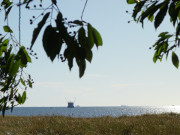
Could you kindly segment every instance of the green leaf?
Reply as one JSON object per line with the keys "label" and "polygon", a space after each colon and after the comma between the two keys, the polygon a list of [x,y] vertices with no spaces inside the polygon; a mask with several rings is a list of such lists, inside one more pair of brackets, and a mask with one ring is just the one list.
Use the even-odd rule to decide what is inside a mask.
{"label": "green leaf", "polygon": [[153,15],[151,16],[149,15],[148,17],[149,21],[153,22],[154,16]]}
{"label": "green leaf", "polygon": [[13,87],[10,92],[10,101],[13,97]]}
{"label": "green leaf", "polygon": [[3,26],[4,31],[6,32],[13,33],[13,32],[10,27],[6,25],[7,26]]}
{"label": "green leaf", "polygon": [[83,60],[86,58],[86,52],[84,48],[82,47],[78,47],[76,51],[77,51],[77,53],[78,59]]}
{"label": "green leaf", "polygon": [[20,77],[21,84],[25,86],[25,83],[23,79],[21,78]]}
{"label": "green leaf", "polygon": [[70,72],[73,66],[73,61],[74,57],[69,57],[67,58],[68,60],[68,64]]}
{"label": "green leaf", "polygon": [[7,51],[7,44],[1,44],[0,47],[0,55],[1,57],[3,53]]}
{"label": "green leaf", "polygon": [[178,1],[175,8],[178,9],[176,8],[180,8],[180,1]]}
{"label": "green leaf", "polygon": [[78,31],[78,40],[81,45],[85,44],[86,42],[86,35],[85,30],[82,26]]}
{"label": "green leaf", "polygon": [[82,27],[83,23],[83,22],[79,20],[74,20],[76,21],[71,22],[78,25],[81,25]]}
{"label": "green leaf", "polygon": [[100,46],[102,46],[103,42],[100,34],[94,27],[93,30],[93,35],[94,41],[97,47]]}
{"label": "green leaf", "polygon": [[34,29],[33,34],[33,35],[30,48],[31,50],[33,46],[35,41],[37,38],[40,32],[46,21],[49,16],[50,13],[48,13],[50,12],[46,13],[46,15],[44,15],[43,19],[42,19],[40,23],[39,21],[38,27]]}
{"label": "green leaf", "polygon": [[178,57],[175,52],[172,52],[172,61],[173,65],[177,68],[179,67],[179,61]]}
{"label": "green leaf", "polygon": [[136,19],[136,17],[138,13],[139,13],[146,2],[147,1],[140,1],[142,2],[138,2],[134,8],[134,10],[132,16],[134,19],[135,21]]}
{"label": "green leaf", "polygon": [[9,39],[5,39],[2,43],[2,45],[8,45],[9,43]]}
{"label": "green leaf", "polygon": [[158,53],[157,52],[158,56],[160,56],[163,50],[162,49],[162,45],[165,43],[161,43],[159,46],[158,51],[157,49]]}
{"label": "green leaf", "polygon": [[25,49],[25,48],[26,47],[22,46],[17,54],[17,59],[20,59],[21,61],[22,66],[25,67],[26,67],[28,62],[30,63],[31,62],[31,58],[30,57]]}
{"label": "green leaf", "polygon": [[28,81],[28,84],[31,89],[32,87],[32,83],[29,79]]}
{"label": "green leaf", "polygon": [[22,98],[20,94],[19,93],[17,97],[16,95],[16,100],[18,103],[19,104],[23,103],[22,102]]}
{"label": "green leaf", "polygon": [[21,98],[21,103],[23,104],[26,100],[26,91],[24,91]]}
{"label": "green leaf", "polygon": [[81,27],[78,32],[78,40],[81,45],[81,47],[83,47],[85,49],[86,53],[86,58],[90,63],[92,61],[92,57],[93,55],[90,47],[88,43],[88,38],[86,36],[85,29],[82,27]]}
{"label": "green leaf", "polygon": [[8,71],[7,72],[11,75],[9,76],[13,76],[11,74],[13,73],[11,73],[13,68],[14,62],[14,56],[15,58],[14,54],[10,54],[8,57],[7,66]]}
{"label": "green leaf", "polygon": [[137,2],[134,0],[127,0],[127,3],[130,4],[135,4]]}
{"label": "green leaf", "polygon": [[86,59],[91,63],[93,56],[93,54],[91,50],[87,51],[86,52]]}
{"label": "green leaf", "polygon": [[[12,59],[14,56],[14,54],[11,54],[12,48],[11,46],[9,49],[8,47],[8,49],[5,53],[5,58],[9,63],[9,59]],[[12,56],[13,56],[13,57],[12,58]]]}
{"label": "green leaf", "polygon": [[86,61],[84,60],[82,61],[78,59],[76,59],[76,62],[79,68],[79,77],[81,78],[84,74],[86,67]]}
{"label": "green leaf", "polygon": [[176,28],[176,38],[179,36],[180,32],[180,24],[179,22]]}
{"label": "green leaf", "polygon": [[172,1],[169,7],[169,12],[168,10],[170,18],[173,23],[174,27],[175,26],[178,16],[180,8],[178,7],[179,8],[175,8],[176,6],[175,5],[175,1]]}
{"label": "green leaf", "polygon": [[94,44],[93,31],[93,26],[92,28],[91,24],[88,23],[88,41],[91,48],[93,48]]}
{"label": "green leaf", "polygon": [[59,11],[57,17],[56,21],[57,27],[60,27],[60,29],[62,24],[63,18],[61,11],[60,13]]}
{"label": "green leaf", "polygon": [[157,50],[154,54],[153,58],[153,62],[156,63],[157,59],[158,59]]}
{"label": "green leaf", "polygon": [[156,29],[157,29],[164,19],[165,16],[167,12],[168,7],[168,3],[166,1],[162,6],[160,10],[157,14],[155,18],[155,20],[154,25]]}
{"label": "green leaf", "polygon": [[88,38],[86,37],[86,33],[84,28],[82,26],[78,31],[78,41],[81,46],[82,47],[86,49],[91,49],[90,46],[88,42]]}
{"label": "green leaf", "polygon": [[144,11],[141,16],[140,21],[142,24],[143,26],[143,22],[146,17],[151,16],[154,14],[155,14],[156,11],[161,7],[162,3],[161,3],[157,5],[156,6],[157,2],[154,2],[151,6],[147,8],[148,9]]}
{"label": "green leaf", "polygon": [[0,44],[2,42],[5,36],[4,36],[0,38]]}
{"label": "green leaf", "polygon": [[71,70],[73,66],[73,64],[74,54],[73,49],[68,47],[68,48],[65,49],[64,53],[64,57],[67,58],[68,62],[69,70]]}
{"label": "green leaf", "polygon": [[56,31],[50,24],[49,26],[47,26],[44,32],[43,39],[43,46],[46,53],[49,58],[50,56],[51,61],[53,61],[55,59],[56,55],[59,55],[62,45],[63,42],[61,37],[60,36]]}
{"label": "green leaf", "polygon": [[20,65],[20,60],[14,62],[13,63],[13,60],[11,64],[9,73],[11,77],[18,73],[18,72]]}
{"label": "green leaf", "polygon": [[6,20],[12,8],[12,7],[11,5],[5,13],[5,20]]}
{"label": "green leaf", "polygon": [[180,21],[180,11],[178,14],[178,18]]}
{"label": "green leaf", "polygon": [[2,4],[1,2],[2,7],[3,5],[5,9],[6,9],[14,3],[12,2],[11,2],[8,0],[3,0]]}
{"label": "green leaf", "polygon": [[158,37],[162,37],[162,38],[166,36],[167,33],[168,35],[168,32],[163,32],[159,34]]}
{"label": "green leaf", "polygon": [[28,0],[24,0],[23,3],[26,3],[27,1]]}
{"label": "green leaf", "polygon": [[165,43],[164,41],[162,48],[164,53],[166,53],[168,48],[168,41],[166,41]]}
{"label": "green leaf", "polygon": [[31,62],[31,58],[30,57],[25,49],[24,45],[23,47],[22,45],[21,49],[26,60],[26,61],[30,63]]}

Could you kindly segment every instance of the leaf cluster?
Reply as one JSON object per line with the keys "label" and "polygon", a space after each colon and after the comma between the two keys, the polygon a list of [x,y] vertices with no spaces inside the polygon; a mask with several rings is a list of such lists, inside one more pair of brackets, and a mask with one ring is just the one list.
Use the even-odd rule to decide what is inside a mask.
{"label": "leaf cluster", "polygon": [[[62,63],[63,62],[67,61],[70,70],[72,69],[74,61],[75,60],[77,65],[79,68],[79,77],[83,77],[86,67],[86,61],[91,62],[93,57],[92,48],[93,48],[95,44],[97,48],[103,44],[102,39],[100,34],[91,24],[81,20],[67,21],[67,19],[65,19],[60,11],[58,11],[57,14],[56,18],[54,21],[56,25],[57,26],[52,26],[51,24],[47,25],[46,24],[48,18],[51,19],[49,16],[53,13],[47,12],[42,19],[38,24],[37,28],[34,29],[33,36],[30,49],[32,48],[40,32],[44,25],[46,25],[46,27],[43,34],[42,41],[43,47],[47,55],[50,59],[53,62],[56,57],[61,59]],[[63,51],[61,46],[65,46],[64,49]],[[56,5],[56,1],[52,1],[54,2],[52,3]]]}
{"label": "leaf cluster", "polygon": [[139,1],[135,0],[127,0],[127,3],[130,4],[135,4],[134,9],[132,15],[133,19],[138,23],[140,22],[142,25],[143,28],[144,24],[144,20],[147,19],[152,22],[154,22],[154,26],[156,30],[160,25],[161,25],[164,20],[164,19],[167,14],[170,18],[170,22],[175,28],[175,33],[171,34],[168,33],[170,32],[164,32],[160,33],[158,37],[159,38],[158,40],[152,47],[155,51],[153,59],[154,63],[155,62],[158,60],[162,60],[164,54],[166,55],[166,59],[167,58],[170,51],[172,51],[172,61],[173,65],[177,68],[179,67],[179,61],[178,57],[175,52],[175,50],[180,44],[179,42],[180,38],[179,39],[180,31],[180,21],[179,23],[180,17],[180,1],[178,0],[161,0],[163,1],[155,0],[143,0]]}
{"label": "leaf cluster", "polygon": [[[33,0],[24,0],[20,3],[17,1],[4,0],[0,2],[1,9],[4,11],[4,23],[6,23],[3,27],[4,32],[0,33],[0,111],[2,111],[2,115],[4,116],[7,109],[13,110],[14,106],[25,103],[26,97],[26,91],[28,87],[32,88],[33,80],[30,75],[23,71],[28,65],[31,61],[31,56],[35,56],[35,54],[32,54],[33,50],[31,50],[44,26],[45,28],[42,38],[42,45],[45,52],[52,62],[56,59],[55,58],[61,59],[62,62],[67,62],[70,70],[71,70],[75,61],[79,69],[79,77],[83,77],[86,67],[86,61],[91,62],[93,57],[92,49],[94,45],[97,47],[102,46],[103,42],[100,34],[91,24],[86,22],[82,20],[75,20],[69,21],[65,18],[64,18],[57,5],[57,0],[51,0],[51,5],[46,8],[42,8],[42,3],[40,6],[41,14],[37,17],[33,16],[33,19],[30,19],[30,25],[39,18],[43,16],[41,20],[33,31],[31,44],[30,49],[23,46],[20,42],[20,25],[19,28],[19,41],[16,39],[12,29],[8,22],[8,18],[13,8],[17,8],[24,7],[30,11],[30,6]],[[19,24],[21,24],[20,20],[21,16],[19,16]],[[56,16],[55,19],[52,17]],[[39,1],[42,2],[42,0]]]}
{"label": "leaf cluster", "polygon": [[13,47],[9,44],[9,40],[7,39],[3,39],[0,43],[0,79],[0,85],[1,89],[0,90],[0,112],[1,110],[4,117],[5,110],[11,108],[12,110],[15,105],[24,103],[26,98],[26,92],[25,90],[22,95],[18,92],[18,86],[22,85],[23,87],[24,85],[25,89],[26,90],[27,86],[32,87],[32,81],[30,77],[30,75],[26,80],[23,76],[23,68],[26,68],[28,63],[32,62],[31,61],[31,59],[27,52],[23,46],[19,47],[19,49],[16,54],[13,51]]}
{"label": "leaf cluster", "polygon": [[[24,103],[26,99],[26,89],[29,87],[33,88],[32,87],[33,81],[31,78],[31,76],[24,72],[24,70],[28,65],[28,63],[31,63],[31,58],[27,49],[18,42],[13,34],[13,30],[11,29],[7,21],[12,8],[16,6],[17,4],[14,2],[9,1],[11,0],[4,0],[0,3],[1,9],[3,9],[5,14],[4,16],[4,20],[7,24],[3,26],[3,30],[5,31],[0,34],[0,111],[2,111],[2,115],[4,116],[7,109],[9,109],[13,110],[13,107]],[[29,1],[25,1],[21,4],[24,4]]]}

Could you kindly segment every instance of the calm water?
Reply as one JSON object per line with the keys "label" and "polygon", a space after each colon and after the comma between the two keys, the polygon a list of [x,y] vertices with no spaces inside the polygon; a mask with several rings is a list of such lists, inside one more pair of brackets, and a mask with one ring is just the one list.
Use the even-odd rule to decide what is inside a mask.
{"label": "calm water", "polygon": [[78,107],[74,108],[58,107],[15,107],[12,113],[8,110],[7,112],[6,110],[6,115],[26,116],[34,116],[41,115],[39,116],[50,115],[71,116],[72,117],[92,117],[111,116],[116,117],[124,115],[131,116],[135,115],[150,114],[154,114],[165,113],[169,112],[180,113],[180,106],[159,107],[150,107],[132,106],[120,106],[118,107]]}

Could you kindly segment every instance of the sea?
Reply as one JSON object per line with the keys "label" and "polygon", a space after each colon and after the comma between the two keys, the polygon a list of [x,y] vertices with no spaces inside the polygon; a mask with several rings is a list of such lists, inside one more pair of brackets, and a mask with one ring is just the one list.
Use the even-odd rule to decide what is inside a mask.
{"label": "sea", "polygon": [[110,116],[114,117],[127,116],[133,116],[147,114],[152,114],[171,113],[180,113],[180,106],[163,106],[159,107],[151,106],[108,106],[106,107],[77,107],[73,108],[61,107],[14,107],[13,111],[7,110],[5,113],[6,117],[7,115],[16,116],[62,116],[79,117],[88,118],[95,117]]}

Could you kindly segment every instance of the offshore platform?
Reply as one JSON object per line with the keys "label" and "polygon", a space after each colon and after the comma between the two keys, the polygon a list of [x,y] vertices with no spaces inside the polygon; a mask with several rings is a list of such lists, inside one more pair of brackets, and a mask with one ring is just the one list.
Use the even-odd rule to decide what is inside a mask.
{"label": "offshore platform", "polygon": [[68,102],[68,104],[67,108],[74,108],[74,102]]}
{"label": "offshore platform", "polygon": [[72,102],[73,101],[68,101],[66,98],[66,100],[68,104],[67,108],[74,108],[74,104],[75,100]]}

